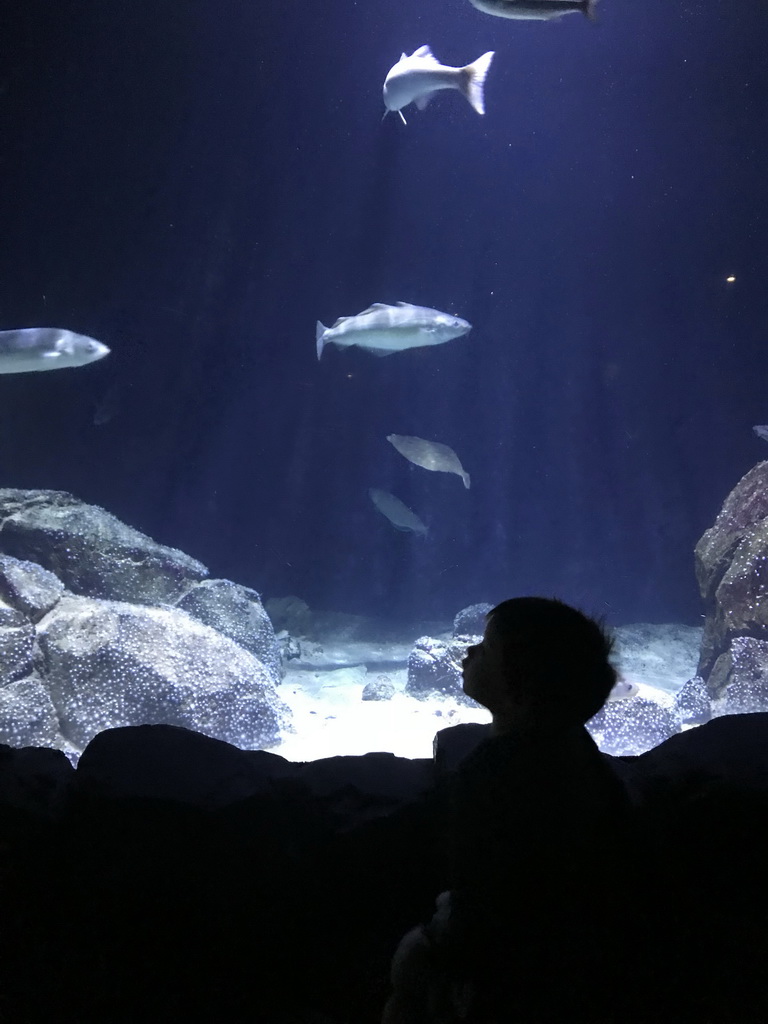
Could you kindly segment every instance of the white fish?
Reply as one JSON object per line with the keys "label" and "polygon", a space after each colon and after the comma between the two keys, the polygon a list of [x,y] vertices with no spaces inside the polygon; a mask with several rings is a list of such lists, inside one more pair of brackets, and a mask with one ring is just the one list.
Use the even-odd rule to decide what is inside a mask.
{"label": "white fish", "polygon": [[396,529],[406,532],[413,532],[423,536],[427,534],[428,528],[416,514],[412,511],[399,499],[390,493],[381,489],[371,488],[369,492],[369,496],[376,507],[392,524]]}
{"label": "white fish", "polygon": [[598,0],[470,0],[471,4],[480,11],[494,16],[517,20],[549,20],[558,18],[569,13],[581,13],[593,20],[595,6]]}
{"label": "white fish", "polygon": [[0,374],[9,374],[86,365],[109,354],[109,348],[95,339],[66,330],[53,328],[23,328],[23,329],[0,331]]}
{"label": "white fish", "polygon": [[612,702],[627,699],[636,696],[639,692],[639,687],[637,683],[620,678],[619,677],[608,695],[607,701]]}
{"label": "white fish", "polygon": [[390,434],[386,439],[401,454],[412,463],[428,470],[458,474],[462,478],[465,488],[470,489],[470,476],[465,471],[456,453],[448,446],[441,443],[426,440],[418,437]]}
{"label": "white fish", "polygon": [[463,319],[429,308],[398,302],[396,306],[379,303],[374,304],[355,316],[341,317],[328,329],[318,320],[316,327],[316,344],[318,361],[326,344],[333,343],[341,347],[358,346],[382,356],[412,348],[440,344],[461,336],[471,330],[471,325]]}
{"label": "white fish", "polygon": [[412,102],[421,110],[425,108],[435,92],[444,89],[459,89],[476,112],[484,115],[484,82],[495,51],[488,51],[472,63],[460,68],[441,65],[433,55],[428,45],[423,45],[408,57],[404,52],[399,61],[391,68],[386,77],[383,88],[384,103],[387,111],[399,111],[402,122],[406,123],[401,109]]}

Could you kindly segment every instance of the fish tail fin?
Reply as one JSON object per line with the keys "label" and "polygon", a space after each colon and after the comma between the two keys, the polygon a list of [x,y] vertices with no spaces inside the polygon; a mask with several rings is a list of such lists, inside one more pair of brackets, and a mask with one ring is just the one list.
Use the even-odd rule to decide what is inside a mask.
{"label": "fish tail fin", "polygon": [[316,348],[318,361],[320,360],[325,343],[324,339],[324,335],[327,329],[320,321],[317,321],[316,326]]}
{"label": "fish tail fin", "polygon": [[596,21],[596,8],[598,0],[586,0],[584,8],[584,13],[587,18],[592,21]]}
{"label": "fish tail fin", "polygon": [[494,56],[494,51],[488,51],[471,64],[467,65],[462,69],[464,73],[463,86],[462,90],[470,104],[477,113],[484,114],[484,82]]}
{"label": "fish tail fin", "polygon": [[462,473],[462,478],[465,488],[468,489],[470,488],[470,476],[466,471]]}

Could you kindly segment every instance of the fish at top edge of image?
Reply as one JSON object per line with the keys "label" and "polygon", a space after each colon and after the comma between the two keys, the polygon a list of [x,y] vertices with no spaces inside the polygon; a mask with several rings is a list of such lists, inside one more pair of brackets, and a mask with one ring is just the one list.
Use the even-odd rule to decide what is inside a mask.
{"label": "fish at top edge of image", "polygon": [[472,6],[482,13],[509,20],[546,21],[556,20],[569,13],[580,13],[592,22],[596,20],[596,8],[598,0],[469,0]]}

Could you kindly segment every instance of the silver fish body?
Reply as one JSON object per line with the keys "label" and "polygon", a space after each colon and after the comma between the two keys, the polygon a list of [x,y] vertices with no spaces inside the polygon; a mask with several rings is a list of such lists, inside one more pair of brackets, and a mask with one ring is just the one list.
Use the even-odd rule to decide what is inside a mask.
{"label": "silver fish body", "polygon": [[108,347],[95,339],[66,330],[54,328],[23,328],[15,330],[0,331],[0,374],[20,373],[86,365],[108,355],[110,351]]}
{"label": "silver fish body", "polygon": [[386,438],[400,454],[417,466],[432,471],[452,473],[458,475],[463,481],[465,488],[470,489],[470,476],[463,468],[459,458],[450,446],[413,436],[390,434]]}
{"label": "silver fish body", "polygon": [[469,0],[477,10],[490,15],[515,20],[552,20],[570,13],[581,13],[590,19],[594,19],[594,11],[597,0]]}
{"label": "silver fish body", "polygon": [[355,316],[341,317],[329,329],[318,321],[316,327],[316,347],[318,361],[326,344],[332,343],[342,347],[357,346],[380,355],[385,355],[413,348],[441,344],[466,334],[472,326],[463,319],[429,308],[399,302],[395,306],[379,303],[375,303]]}
{"label": "silver fish body", "polygon": [[397,529],[404,532],[412,532],[424,536],[428,533],[428,529],[421,519],[400,500],[389,492],[375,488],[370,488],[369,493],[371,500],[375,506],[392,524]]}
{"label": "silver fish body", "polygon": [[[391,68],[386,77],[383,88],[384,103],[387,111],[399,111],[413,101],[420,110],[425,107],[436,91],[446,89],[456,89],[461,91],[476,112],[484,115],[484,82],[495,52],[489,51],[472,63],[462,67],[453,67],[440,64],[432,53],[428,44],[420,47],[409,56],[403,53],[399,61]],[[405,120],[401,112],[401,119]]]}

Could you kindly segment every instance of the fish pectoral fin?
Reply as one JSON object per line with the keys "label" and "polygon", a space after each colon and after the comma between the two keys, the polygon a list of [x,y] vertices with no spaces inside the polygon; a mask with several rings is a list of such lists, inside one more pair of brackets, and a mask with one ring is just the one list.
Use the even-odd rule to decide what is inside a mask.
{"label": "fish pectoral fin", "polygon": [[425,109],[434,95],[434,93],[430,92],[417,97],[414,101],[414,104],[420,111]]}
{"label": "fish pectoral fin", "polygon": [[384,349],[369,347],[367,347],[367,351],[373,355],[378,357],[382,357],[387,356],[394,354],[396,350],[392,349]]}

